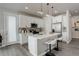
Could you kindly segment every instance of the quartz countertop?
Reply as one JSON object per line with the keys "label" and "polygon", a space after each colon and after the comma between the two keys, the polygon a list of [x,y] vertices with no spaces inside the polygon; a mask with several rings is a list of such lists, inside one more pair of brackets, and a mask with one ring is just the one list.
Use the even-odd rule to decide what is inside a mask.
{"label": "quartz countertop", "polygon": [[41,39],[51,37],[56,36],[62,34],[60,33],[54,33],[50,34],[33,34],[35,35],[32,34],[27,36],[29,37],[33,37],[39,39]]}

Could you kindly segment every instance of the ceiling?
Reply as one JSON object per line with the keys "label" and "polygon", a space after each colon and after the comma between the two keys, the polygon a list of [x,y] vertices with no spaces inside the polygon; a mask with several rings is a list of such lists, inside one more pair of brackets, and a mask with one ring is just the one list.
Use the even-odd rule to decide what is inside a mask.
{"label": "ceiling", "polygon": [[[34,15],[42,16],[41,14],[37,13],[37,11],[41,11],[41,5],[42,7],[42,11],[44,14],[43,15],[48,14],[52,15],[56,15],[60,14],[65,13],[66,10],[70,10],[71,14],[74,15],[79,15],[79,3],[51,3],[48,5],[45,3],[40,4],[42,3],[0,3],[0,8],[9,10],[19,12],[21,12]],[[28,7],[28,9],[25,9],[25,7]],[[51,8],[53,5],[53,9]]]}

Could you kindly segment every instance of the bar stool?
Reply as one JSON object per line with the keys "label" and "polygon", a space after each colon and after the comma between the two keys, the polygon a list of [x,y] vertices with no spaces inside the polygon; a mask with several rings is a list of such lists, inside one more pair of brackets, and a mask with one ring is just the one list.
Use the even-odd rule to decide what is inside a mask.
{"label": "bar stool", "polygon": [[52,41],[45,42],[48,46],[49,44],[49,51],[44,55],[49,56],[55,56],[55,54],[51,52],[51,45],[55,45],[56,44],[56,40],[52,40]]}
{"label": "bar stool", "polygon": [[56,39],[57,41],[57,45],[54,49],[54,50],[59,51],[60,51],[59,46],[59,42],[62,42],[63,38],[61,37]]}

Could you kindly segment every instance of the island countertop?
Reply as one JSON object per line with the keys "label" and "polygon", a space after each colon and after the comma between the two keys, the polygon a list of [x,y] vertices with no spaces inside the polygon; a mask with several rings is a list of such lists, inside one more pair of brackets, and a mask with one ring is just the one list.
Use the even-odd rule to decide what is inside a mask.
{"label": "island countertop", "polygon": [[54,36],[62,34],[60,33],[52,33],[50,34],[40,34],[30,35],[27,37],[34,37],[32,38],[42,39]]}

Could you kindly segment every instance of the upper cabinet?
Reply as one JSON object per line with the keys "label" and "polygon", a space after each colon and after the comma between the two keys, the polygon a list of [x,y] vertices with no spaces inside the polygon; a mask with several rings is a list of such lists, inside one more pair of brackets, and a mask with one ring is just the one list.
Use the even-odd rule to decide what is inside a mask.
{"label": "upper cabinet", "polygon": [[42,20],[42,18],[35,17],[27,15],[21,15],[19,16],[20,20],[20,27],[24,27],[28,26],[26,27],[31,27],[31,23],[36,23],[37,24],[39,28],[43,28],[44,26],[44,20]]}
{"label": "upper cabinet", "polygon": [[52,19],[52,23],[56,23],[57,22],[56,17],[53,17]]}
{"label": "upper cabinet", "polygon": [[52,18],[52,23],[62,22],[62,15],[58,16],[56,16]]}

